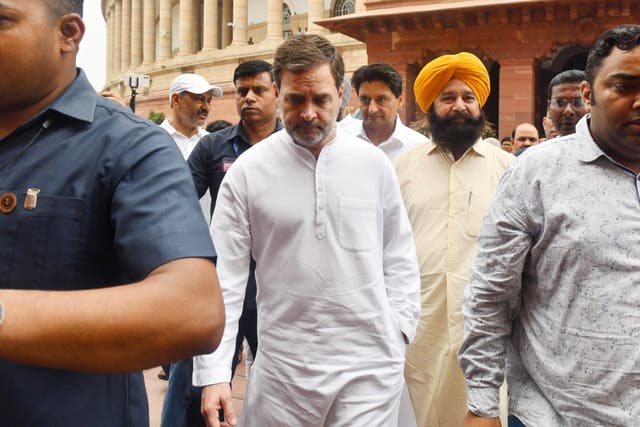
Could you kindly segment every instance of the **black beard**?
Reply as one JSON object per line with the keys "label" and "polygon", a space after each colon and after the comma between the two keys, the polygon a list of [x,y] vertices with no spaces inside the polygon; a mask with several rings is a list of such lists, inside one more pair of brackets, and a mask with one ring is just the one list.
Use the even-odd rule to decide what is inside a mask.
{"label": "black beard", "polygon": [[[429,128],[432,140],[435,144],[452,152],[460,152],[464,153],[469,148],[481,137],[485,122],[485,116],[483,111],[481,110],[478,116],[474,117],[466,113],[453,113],[444,117],[438,116],[432,106],[428,111]],[[464,116],[464,123],[458,123],[453,120]]]}

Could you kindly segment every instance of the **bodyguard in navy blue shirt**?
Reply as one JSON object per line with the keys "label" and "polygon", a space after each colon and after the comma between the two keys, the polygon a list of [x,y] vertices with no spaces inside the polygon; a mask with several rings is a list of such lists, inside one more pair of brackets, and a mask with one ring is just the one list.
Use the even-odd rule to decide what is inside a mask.
{"label": "bodyguard in navy blue shirt", "polygon": [[0,211],[0,426],[97,427],[148,426],[148,404],[140,369],[216,349],[224,321],[222,301],[212,261],[213,249],[190,176],[171,138],[160,128],[95,93],[82,71],[75,68],[76,53],[84,32],[82,1],[3,0],[0,5]]}

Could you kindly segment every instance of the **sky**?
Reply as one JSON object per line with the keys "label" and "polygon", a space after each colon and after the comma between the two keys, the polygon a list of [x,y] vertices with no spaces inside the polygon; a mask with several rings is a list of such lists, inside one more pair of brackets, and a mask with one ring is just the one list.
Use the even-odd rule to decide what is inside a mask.
{"label": "sky", "polygon": [[106,25],[100,7],[101,0],[84,0],[83,20],[86,28],[85,34],[81,42],[77,62],[78,66],[84,69],[93,87],[98,91],[104,87],[106,76]]}

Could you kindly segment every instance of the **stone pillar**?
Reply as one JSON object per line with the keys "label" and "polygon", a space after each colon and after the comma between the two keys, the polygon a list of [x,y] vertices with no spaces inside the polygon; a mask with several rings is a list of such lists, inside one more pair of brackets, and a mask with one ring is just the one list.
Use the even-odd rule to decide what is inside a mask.
{"label": "stone pillar", "polygon": [[314,21],[321,20],[324,14],[324,0],[308,0],[308,14],[307,33],[314,34],[321,34],[325,33],[324,28],[318,25],[313,23]]}
{"label": "stone pillar", "polygon": [[218,0],[204,0],[203,19],[203,31],[202,50],[214,50],[218,48],[219,25],[218,18]]}
{"label": "stone pillar", "polygon": [[267,34],[266,39],[268,40],[279,41],[283,40],[283,0],[268,0]]}
{"label": "stone pillar", "polygon": [[131,0],[122,0],[122,23],[121,32],[122,36],[121,53],[121,68],[123,72],[130,68],[131,60]]}
{"label": "stone pillar", "polygon": [[355,13],[365,12],[366,10],[364,3],[365,3],[365,0],[356,0],[355,11]]}
{"label": "stone pillar", "polygon": [[499,105],[500,117],[499,130],[500,134],[510,134],[516,125],[525,122],[535,124],[534,120],[535,104],[535,76],[534,59],[530,58],[524,58],[520,59],[500,59],[500,94]]}
{"label": "stone pillar", "polygon": [[193,34],[194,25],[193,18],[194,15],[193,10],[194,9],[193,0],[181,0],[179,8],[179,55],[189,55],[195,53]]}
{"label": "stone pillar", "polygon": [[232,45],[246,45],[248,41],[248,4],[247,0],[235,0],[233,3],[233,28]]}
{"label": "stone pillar", "polygon": [[171,20],[172,22],[171,0],[160,0],[159,7],[159,23],[158,27],[159,33],[159,60],[171,58],[172,54],[172,35]]}
{"label": "stone pillar", "polygon": [[144,0],[143,11],[143,64],[149,64],[155,62],[155,0]]}
{"label": "stone pillar", "polygon": [[113,61],[114,68],[113,79],[120,79],[120,74],[122,70],[121,52],[122,50],[122,4],[120,0],[116,0],[115,5],[115,11],[114,40],[115,38],[114,47],[114,56],[113,54],[114,63]]}
{"label": "stone pillar", "polygon": [[114,74],[114,39],[115,31],[115,11],[113,6],[108,11],[105,18],[107,23],[107,57],[106,64],[107,68],[106,72],[107,82],[111,81]]}
{"label": "stone pillar", "polygon": [[135,67],[142,63],[143,34],[142,17],[142,0],[132,0],[131,9],[131,65]]}
{"label": "stone pillar", "polygon": [[231,35],[232,31],[228,24],[233,21],[233,15],[232,0],[223,0],[222,7],[222,24],[221,28],[222,36],[222,46],[223,48],[227,46],[231,43]]}

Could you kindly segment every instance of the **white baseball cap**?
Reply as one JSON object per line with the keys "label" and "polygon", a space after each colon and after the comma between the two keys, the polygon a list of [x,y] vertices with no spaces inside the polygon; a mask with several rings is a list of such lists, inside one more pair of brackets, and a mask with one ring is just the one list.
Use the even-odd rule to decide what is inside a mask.
{"label": "white baseball cap", "polygon": [[181,74],[174,79],[171,84],[169,90],[169,99],[171,103],[171,98],[174,93],[180,93],[185,91],[196,94],[202,94],[211,91],[214,97],[220,97],[224,94],[222,90],[219,86],[212,85],[203,77],[200,75],[192,73],[184,73],[186,74]]}

